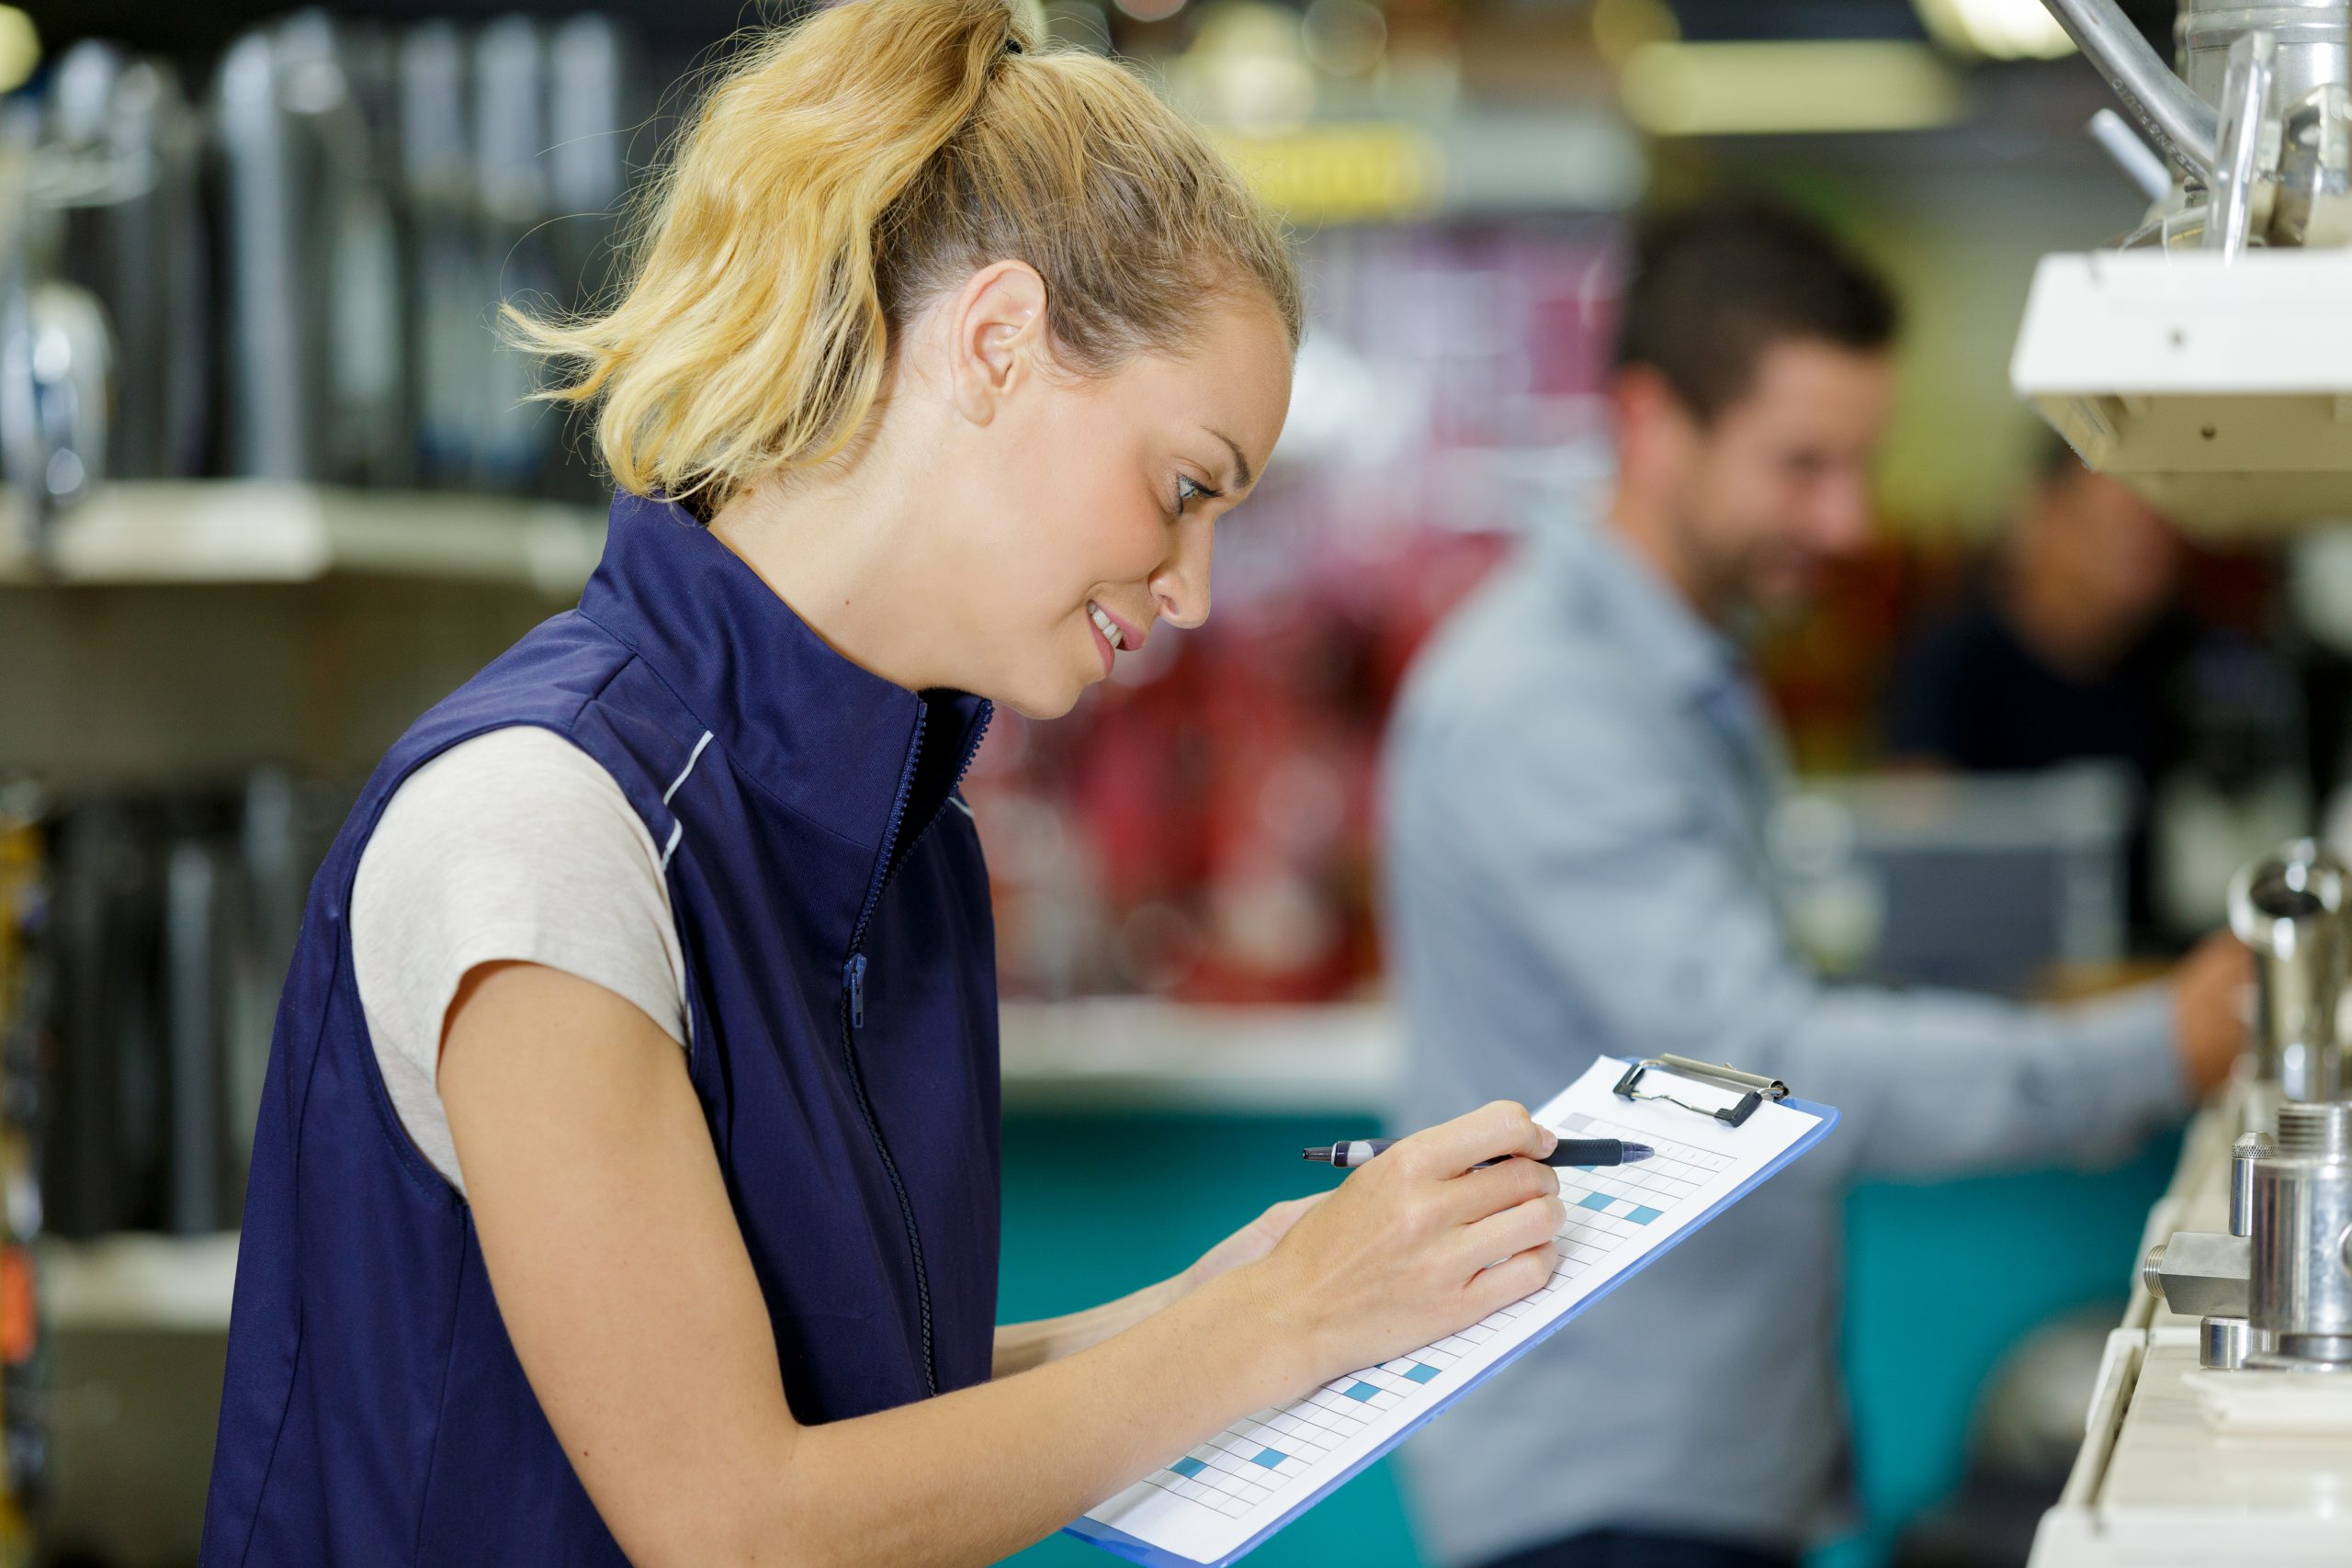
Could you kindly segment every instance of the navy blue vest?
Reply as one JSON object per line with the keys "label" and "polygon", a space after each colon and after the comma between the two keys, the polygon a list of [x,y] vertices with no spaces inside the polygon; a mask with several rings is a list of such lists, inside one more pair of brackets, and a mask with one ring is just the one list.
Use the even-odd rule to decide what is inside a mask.
{"label": "navy blue vest", "polygon": [[409,773],[450,746],[497,727],[537,724],[569,737],[612,773],[661,846],[685,962],[691,1076],[772,1320],[788,1406],[806,1424],[857,1416],[984,1380],[989,1372],[999,1242],[999,1081],[992,926],[980,845],[955,789],[988,720],[987,704],[956,693],[913,694],[859,669],[827,648],[737,557],[673,504],[624,495],[615,503],[605,557],[576,610],[547,622],[417,722],[378,767],[315,880],[277,1021],[245,1208],[220,1422],[200,1556],[203,1565],[617,1564],[625,1561],[578,1482],[526,1382],[493,1300],[468,1207],[406,1140],[379,1076],[354,982],[345,911],[360,853],[384,806]]}

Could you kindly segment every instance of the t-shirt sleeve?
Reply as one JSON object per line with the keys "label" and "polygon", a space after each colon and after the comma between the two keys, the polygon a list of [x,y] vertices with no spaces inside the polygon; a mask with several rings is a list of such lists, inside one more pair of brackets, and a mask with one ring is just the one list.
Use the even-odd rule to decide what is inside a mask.
{"label": "t-shirt sleeve", "polygon": [[560,735],[537,727],[514,727],[464,741],[411,773],[387,805],[360,859],[352,897],[350,921],[356,979],[377,1060],[403,1127],[434,1167],[463,1190],[435,1082],[446,1013],[466,973],[485,963],[519,960],[556,968],[600,986],[633,1003],[682,1046],[688,1041],[682,952],[658,850],[646,825],[605,768]]}

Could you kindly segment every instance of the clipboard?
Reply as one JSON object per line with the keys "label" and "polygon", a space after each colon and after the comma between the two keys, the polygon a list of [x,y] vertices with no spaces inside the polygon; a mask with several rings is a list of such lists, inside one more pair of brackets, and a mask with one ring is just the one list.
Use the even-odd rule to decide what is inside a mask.
{"label": "clipboard", "polygon": [[[1610,1093],[1625,1101],[1659,1101],[1734,1128],[1744,1125],[1763,1103],[1772,1103],[1814,1119],[1815,1123],[1728,1191],[1493,1362],[1443,1395],[1231,1551],[1207,1559],[1187,1556],[1144,1540],[1103,1521],[1083,1516],[1062,1531],[1145,1568],[1223,1568],[1237,1562],[1486,1382],[1606,1297],[1823,1140],[1837,1125],[1840,1113],[1833,1107],[1794,1098],[1781,1082],[1723,1065],[1668,1055],[1635,1062],[1604,1056],[1598,1061],[1623,1069]],[[1682,1090],[1729,1090],[1738,1097],[1728,1106],[1708,1108]]]}

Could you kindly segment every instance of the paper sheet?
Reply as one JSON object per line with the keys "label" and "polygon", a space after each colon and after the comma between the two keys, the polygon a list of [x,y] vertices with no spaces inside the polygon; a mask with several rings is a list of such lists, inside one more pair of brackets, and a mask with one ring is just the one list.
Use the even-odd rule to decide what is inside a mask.
{"label": "paper sheet", "polygon": [[[1680,1107],[1618,1099],[1610,1092],[1627,1064],[1603,1056],[1580,1079],[1536,1111],[1536,1119],[1563,1136],[1626,1138],[1654,1145],[1657,1158],[1620,1168],[1560,1170],[1567,1217],[1558,1235],[1562,1258],[1548,1285],[1461,1332],[1395,1359],[1334,1380],[1297,1401],[1246,1417],[1091,1512],[1088,1517],[1192,1562],[1217,1563],[1286,1519],[1522,1346],[1541,1337],[1606,1286],[1753,1180],[1820,1122],[1814,1115],[1768,1101],[1737,1129]],[[1737,1094],[1687,1080],[1655,1077],[1643,1087],[1665,1089],[1708,1110],[1736,1101]]]}

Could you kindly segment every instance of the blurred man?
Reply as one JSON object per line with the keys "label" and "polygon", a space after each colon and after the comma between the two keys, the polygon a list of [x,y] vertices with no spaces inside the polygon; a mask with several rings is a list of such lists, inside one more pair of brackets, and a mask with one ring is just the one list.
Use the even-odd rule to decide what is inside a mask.
{"label": "blurred man", "polygon": [[1894,760],[1978,772],[2030,770],[2086,760],[2112,761],[2127,768],[2139,789],[2131,840],[2130,900],[2134,929],[2143,939],[2153,933],[2145,824],[2156,784],[2185,750],[2181,682],[2199,632],[2176,602],[2183,551],[2178,535],[2152,505],[2119,482],[2087,468],[2052,435],[2031,494],[2008,536],[1998,574],[1953,616],[1923,635],[1891,691],[1888,750]]}
{"label": "blurred man", "polygon": [[2246,963],[2224,938],[2198,951],[2168,985],[2066,1012],[1957,994],[1832,988],[1793,956],[1778,922],[1762,834],[1781,768],[1773,729],[1727,627],[1802,603],[1826,561],[1854,549],[1866,536],[1868,468],[1891,405],[1894,310],[1885,287],[1808,221],[1768,208],[1715,205],[1664,220],[1644,235],[1628,288],[1612,378],[1618,475],[1600,516],[1557,519],[1441,632],[1408,685],[1387,749],[1387,919],[1412,1047],[1398,1120],[1419,1125],[1500,1095],[1541,1101],[1602,1054],[1637,1057],[1679,1051],[1771,1074],[1846,1113],[1834,1137],[1490,1383],[1408,1457],[1421,1518],[1441,1562],[1533,1568],[1749,1568],[1783,1563],[1838,1520],[1848,1484],[1845,1419],[1835,1359],[1842,1184],[1859,1169],[1933,1172],[2117,1155],[2221,1077],[2240,1043],[2233,1005]]}

